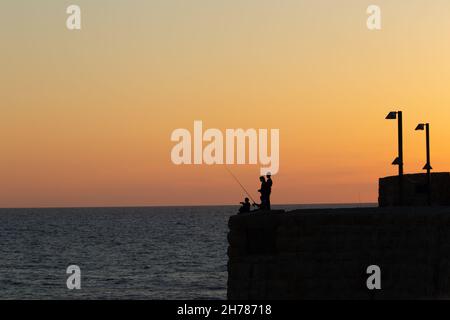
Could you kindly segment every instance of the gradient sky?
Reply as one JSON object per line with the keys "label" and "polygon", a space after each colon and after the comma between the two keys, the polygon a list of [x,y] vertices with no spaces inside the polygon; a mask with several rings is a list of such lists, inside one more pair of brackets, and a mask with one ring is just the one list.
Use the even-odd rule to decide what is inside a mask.
{"label": "gradient sky", "polygon": [[[378,177],[395,174],[397,168],[390,165],[396,154],[396,123],[383,120],[388,111],[402,108],[405,120],[405,172],[419,172],[425,162],[424,133],[413,131],[417,122],[431,122],[432,164],[436,171],[450,171],[450,2],[446,0],[371,1],[351,0],[226,0],[136,0],[56,1],[2,0],[0,6],[1,71],[0,76],[0,207],[177,205],[186,204],[238,204],[244,194],[222,166],[174,166],[170,159],[170,133],[177,128],[192,128],[193,120],[202,120],[205,128],[280,128],[280,172],[274,179],[273,203],[340,203],[377,201]],[[232,170],[257,197],[259,166],[232,166]],[[65,26],[66,7],[77,3],[82,9],[82,31],[68,31]],[[366,9],[372,3],[382,8],[383,30],[373,32],[366,28]]]}

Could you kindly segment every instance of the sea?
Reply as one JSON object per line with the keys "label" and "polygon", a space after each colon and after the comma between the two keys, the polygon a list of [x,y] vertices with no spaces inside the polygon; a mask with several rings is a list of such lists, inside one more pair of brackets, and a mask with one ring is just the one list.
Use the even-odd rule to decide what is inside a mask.
{"label": "sea", "polygon": [[[179,300],[226,299],[227,283],[227,235],[229,218],[237,212],[238,206],[200,206],[192,207],[63,208],[19,209],[0,209],[0,299],[42,299],[46,300],[61,299],[139,299]],[[282,205],[273,207],[280,209],[358,207],[362,204],[348,205]],[[69,289],[66,282],[74,283],[69,266],[78,266],[80,289]]]}

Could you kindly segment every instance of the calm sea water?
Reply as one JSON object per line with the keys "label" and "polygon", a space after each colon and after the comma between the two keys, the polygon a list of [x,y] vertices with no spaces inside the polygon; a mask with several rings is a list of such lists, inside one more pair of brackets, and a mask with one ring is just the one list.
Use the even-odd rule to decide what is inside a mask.
{"label": "calm sea water", "polygon": [[[227,275],[227,225],[229,217],[236,213],[237,207],[223,206],[219,207],[110,208],[42,209],[0,209],[0,299],[225,299]],[[68,290],[66,286],[66,267],[74,264],[81,268],[81,290]],[[312,206],[281,206],[286,209]]]}

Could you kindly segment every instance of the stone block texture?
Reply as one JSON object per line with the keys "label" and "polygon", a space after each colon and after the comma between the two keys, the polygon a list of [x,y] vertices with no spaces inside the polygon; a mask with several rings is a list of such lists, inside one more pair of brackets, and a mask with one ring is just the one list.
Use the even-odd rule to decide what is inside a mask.
{"label": "stone block texture", "polygon": [[[384,208],[327,209],[299,210],[286,213],[281,211],[231,216],[229,221],[228,276],[228,299],[391,299],[445,299],[450,297],[450,207],[388,207]],[[365,272],[370,265],[378,265],[381,269],[381,290],[369,290],[365,284],[369,275]]]}

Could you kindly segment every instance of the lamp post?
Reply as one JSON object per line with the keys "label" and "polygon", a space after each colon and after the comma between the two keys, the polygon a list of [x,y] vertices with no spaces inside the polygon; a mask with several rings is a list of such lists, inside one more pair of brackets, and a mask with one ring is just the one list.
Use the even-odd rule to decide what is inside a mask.
{"label": "lamp post", "polygon": [[424,167],[423,166],[423,170],[427,170],[427,184],[428,200],[428,204],[431,205],[431,171],[432,169],[430,159],[430,134],[429,123],[424,123],[426,124],[421,123],[423,124],[418,124],[415,130],[417,131],[421,131],[425,130],[426,132],[426,163]]}
{"label": "lamp post", "polygon": [[387,120],[393,120],[398,119],[398,157],[393,161],[392,165],[398,165],[399,168],[398,173],[399,193],[398,197],[400,206],[403,205],[403,172],[404,174],[403,167],[403,130],[402,111],[391,111],[386,117]]}

